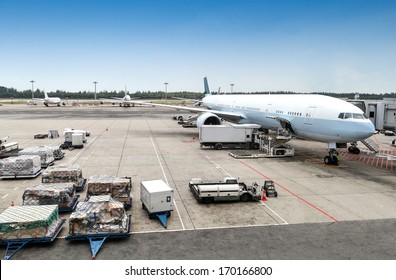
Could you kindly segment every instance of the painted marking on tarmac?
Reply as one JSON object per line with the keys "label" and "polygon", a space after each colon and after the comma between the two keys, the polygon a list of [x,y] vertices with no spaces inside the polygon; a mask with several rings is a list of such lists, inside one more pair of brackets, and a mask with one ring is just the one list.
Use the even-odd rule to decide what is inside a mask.
{"label": "painted marking on tarmac", "polygon": [[289,223],[285,220],[278,214],[266,204],[262,201],[259,201],[261,202],[257,205],[261,206],[262,205],[269,209],[270,211],[283,221],[282,225],[286,225]]}
{"label": "painted marking on tarmac", "polygon": [[7,194],[2,197],[3,199],[7,197],[9,194]]}
{"label": "painted marking on tarmac", "polygon": [[[205,156],[210,163],[212,164],[224,174],[230,177],[232,177],[232,175],[224,169],[218,164],[214,161],[208,156]],[[266,207],[273,213],[283,221],[282,225],[283,224],[288,224],[283,218],[268,206],[260,201],[263,204],[257,204],[260,205],[264,205]]]}
{"label": "painted marking on tarmac", "polygon": [[229,173],[218,164],[212,160],[209,156],[205,156],[210,163],[214,165],[216,169],[220,170],[223,174],[228,176],[231,177],[232,177],[230,173]]}
{"label": "painted marking on tarmac", "polygon": [[[84,148],[82,148],[69,162],[68,164],[72,164],[72,163],[76,158],[77,157],[84,151]],[[87,144],[85,148],[87,148],[91,146],[92,144],[93,143],[94,143],[99,136],[97,136],[91,141],[90,142],[88,145]],[[92,153],[91,151],[91,153],[90,156]]]}
{"label": "painted marking on tarmac", "polygon": [[[285,187],[274,181],[274,183],[286,191],[294,196],[300,200],[313,208],[331,219],[336,222],[338,221],[338,220],[323,210],[314,205],[300,196],[294,193]],[[270,178],[259,171],[255,169],[249,165],[242,161],[239,162],[257,173],[263,177],[270,180]]]}
{"label": "painted marking on tarmac", "polygon": [[[166,176],[165,172],[160,159],[159,156],[157,149],[152,136],[150,136],[150,139],[156,155],[158,161],[164,177],[167,184],[169,185],[168,180]],[[175,208],[182,226],[183,230],[185,230],[185,227],[180,215],[180,213],[179,211],[175,200],[173,200],[174,202]]]}

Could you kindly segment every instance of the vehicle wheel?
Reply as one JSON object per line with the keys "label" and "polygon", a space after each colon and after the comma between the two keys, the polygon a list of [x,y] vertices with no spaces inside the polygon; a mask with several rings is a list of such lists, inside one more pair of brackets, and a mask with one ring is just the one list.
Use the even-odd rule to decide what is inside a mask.
{"label": "vehicle wheel", "polygon": [[259,149],[259,143],[253,143],[253,149]]}
{"label": "vehicle wheel", "polygon": [[274,196],[277,197],[278,195],[277,191],[276,193],[275,191]]}
{"label": "vehicle wheel", "polygon": [[324,162],[326,165],[331,164],[331,157],[329,156],[325,156],[324,158]]}
{"label": "vehicle wheel", "polygon": [[169,218],[171,216],[171,212],[170,211],[166,213],[166,216]]}
{"label": "vehicle wheel", "polygon": [[359,148],[355,148],[354,154],[355,153],[356,154],[360,154],[360,149]]}
{"label": "vehicle wheel", "polygon": [[154,219],[155,218],[155,214],[149,214],[149,219]]}
{"label": "vehicle wheel", "polygon": [[334,156],[336,157],[333,157],[332,164],[337,165],[338,165],[338,157]]}
{"label": "vehicle wheel", "polygon": [[214,147],[215,147],[216,150],[221,150],[223,147],[224,146],[220,143],[216,143]]}
{"label": "vehicle wheel", "polygon": [[145,209],[147,208],[145,206],[143,202],[142,204],[142,208]]}
{"label": "vehicle wheel", "polygon": [[240,200],[243,202],[247,202],[251,199],[250,198],[249,194],[245,193],[240,197]]}

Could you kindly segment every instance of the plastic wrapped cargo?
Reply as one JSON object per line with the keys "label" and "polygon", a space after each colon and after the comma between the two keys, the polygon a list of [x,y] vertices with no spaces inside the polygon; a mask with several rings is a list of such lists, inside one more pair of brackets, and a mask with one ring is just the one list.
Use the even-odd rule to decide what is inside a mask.
{"label": "plastic wrapped cargo", "polygon": [[15,157],[11,157],[0,160],[0,177],[6,176],[4,177],[11,176],[15,177],[22,176],[32,176],[39,173],[41,170],[40,156],[36,155],[22,155]]}
{"label": "plastic wrapped cargo", "polygon": [[53,163],[54,162],[54,158],[52,149],[47,146],[38,146],[36,147],[29,147],[24,149],[19,152],[19,155],[36,155],[40,156],[41,164],[42,167],[45,167]]}
{"label": "plastic wrapped cargo", "polygon": [[8,240],[30,238],[37,238],[50,237],[56,230],[59,224],[59,214],[57,205],[46,205],[44,206],[12,206],[7,208],[4,212],[0,214],[0,239],[4,240]]}
{"label": "plastic wrapped cargo", "polygon": [[69,236],[93,234],[122,233],[128,233],[128,217],[124,208],[123,204],[113,199],[108,195],[101,196],[91,196],[87,202],[79,202],[75,211],[70,215],[69,222]]}
{"label": "plastic wrapped cargo", "polygon": [[26,188],[23,194],[23,206],[40,205],[53,205],[55,204],[59,206],[59,208],[66,208],[72,206],[74,202],[75,194],[75,185],[72,183],[55,183],[51,184],[42,184],[35,186]]}
{"label": "plastic wrapped cargo", "polygon": [[99,195],[110,195],[114,199],[118,201],[123,203],[126,208],[131,207],[131,193],[132,185],[130,177],[124,177],[122,178],[113,176],[103,175],[96,175],[90,177],[87,182],[87,197]]}
{"label": "plastic wrapped cargo", "polygon": [[50,166],[45,169],[42,175],[42,183],[65,183],[69,182],[74,183],[76,187],[83,186],[85,181],[82,175],[82,168],[78,165],[74,165],[62,164],[60,165]]}
{"label": "plastic wrapped cargo", "polygon": [[48,146],[48,148],[52,151],[54,159],[56,160],[58,159],[62,159],[64,157],[64,153],[61,151],[60,146]]}

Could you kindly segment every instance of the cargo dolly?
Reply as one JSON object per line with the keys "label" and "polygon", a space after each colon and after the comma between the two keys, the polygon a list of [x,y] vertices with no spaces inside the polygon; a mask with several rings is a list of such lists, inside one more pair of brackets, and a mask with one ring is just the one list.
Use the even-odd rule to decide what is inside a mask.
{"label": "cargo dolly", "polygon": [[48,138],[48,134],[35,134],[34,137],[34,139],[41,139]]}
{"label": "cargo dolly", "polygon": [[128,228],[127,232],[123,233],[110,233],[94,234],[74,235],[75,236],[69,235],[64,238],[67,240],[89,240],[92,254],[92,259],[96,259],[96,256],[104,243],[108,238],[125,238],[130,236],[131,224],[131,215],[128,215]]}
{"label": "cargo dolly", "polygon": [[80,196],[81,195],[76,195],[73,199],[72,204],[69,206],[60,205],[59,208],[59,212],[61,213],[73,211],[76,207],[78,202],[78,200]]}
{"label": "cargo dolly", "polygon": [[76,191],[79,192],[83,191],[85,188],[87,183],[87,179],[83,179],[81,184],[77,185],[76,186]]}
{"label": "cargo dolly", "polygon": [[152,213],[154,212],[149,212],[149,211],[146,206],[142,203],[142,208],[148,211],[149,220],[150,219],[158,218],[162,226],[167,229],[167,217],[168,219],[171,215],[171,211],[164,211],[158,212]]}
{"label": "cargo dolly", "polygon": [[52,235],[47,237],[33,238],[12,239],[6,240],[1,240],[0,244],[6,244],[7,246],[5,254],[4,260],[8,260],[12,258],[12,256],[20,250],[25,246],[30,243],[49,243],[53,242],[63,227],[66,221],[66,219],[60,219],[58,224]]}
{"label": "cargo dolly", "polygon": [[30,178],[34,178],[38,176],[40,173],[41,175],[42,170],[41,169],[36,172],[37,173],[26,175],[19,175],[15,173],[14,175],[6,175],[0,174],[0,179],[19,179]]}

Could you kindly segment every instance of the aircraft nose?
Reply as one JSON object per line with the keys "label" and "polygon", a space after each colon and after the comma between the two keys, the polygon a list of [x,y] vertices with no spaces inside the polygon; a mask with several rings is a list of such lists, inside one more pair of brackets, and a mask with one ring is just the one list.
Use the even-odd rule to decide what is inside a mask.
{"label": "aircraft nose", "polygon": [[357,132],[362,139],[364,139],[368,138],[374,134],[376,134],[376,131],[374,126],[372,122],[370,121],[366,121],[368,122],[360,123],[357,128]]}

